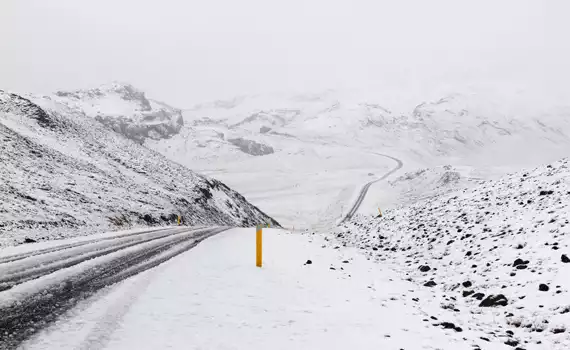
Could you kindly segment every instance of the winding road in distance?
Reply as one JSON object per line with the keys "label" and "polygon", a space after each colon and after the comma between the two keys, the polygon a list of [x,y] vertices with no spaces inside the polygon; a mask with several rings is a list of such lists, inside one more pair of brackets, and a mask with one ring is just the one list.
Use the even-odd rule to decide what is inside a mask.
{"label": "winding road in distance", "polygon": [[403,162],[396,158],[385,154],[377,153],[373,153],[373,154],[388,158],[396,162],[397,163],[396,167],[395,167],[386,173],[381,177],[373,180],[365,184],[362,188],[360,192],[358,197],[351,208],[338,224],[340,225],[350,220],[356,213],[359,209],[370,187],[375,183],[381,181],[385,179],[403,167]]}

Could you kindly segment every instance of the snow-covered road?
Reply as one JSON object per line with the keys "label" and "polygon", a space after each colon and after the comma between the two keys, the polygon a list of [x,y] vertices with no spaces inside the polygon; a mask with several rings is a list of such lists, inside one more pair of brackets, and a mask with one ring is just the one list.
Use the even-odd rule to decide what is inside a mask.
{"label": "snow-covered road", "polygon": [[264,264],[262,269],[255,267],[255,228],[229,230],[206,240],[189,252],[101,291],[87,302],[82,303],[59,321],[22,344],[23,349],[305,349],[472,349],[471,344],[462,340],[460,333],[431,326],[435,321],[413,300],[414,296],[423,298],[421,290],[392,271],[365,259],[356,249],[340,247],[318,235],[303,235],[275,229],[264,229]]}
{"label": "snow-covered road", "polygon": [[0,334],[0,348],[12,348],[42,328],[47,326],[82,300],[93,295],[101,289],[156,266],[194,247],[204,239],[227,229],[223,227],[215,228],[198,228],[176,227],[142,231],[73,242],[62,243],[54,246],[8,255],[0,256]]}

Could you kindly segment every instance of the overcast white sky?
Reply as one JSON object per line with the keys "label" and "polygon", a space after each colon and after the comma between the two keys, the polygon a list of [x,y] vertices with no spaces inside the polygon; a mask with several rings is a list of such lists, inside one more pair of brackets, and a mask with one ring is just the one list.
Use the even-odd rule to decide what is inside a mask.
{"label": "overcast white sky", "polygon": [[152,96],[181,107],[200,101],[247,93],[282,90],[318,90],[328,88],[402,86],[408,84],[427,86],[443,83],[457,84],[475,81],[506,81],[524,84],[563,85],[570,81],[570,20],[570,0],[560,0],[271,0],[0,0],[0,89],[40,92],[96,86],[114,80],[127,81],[146,91]]}

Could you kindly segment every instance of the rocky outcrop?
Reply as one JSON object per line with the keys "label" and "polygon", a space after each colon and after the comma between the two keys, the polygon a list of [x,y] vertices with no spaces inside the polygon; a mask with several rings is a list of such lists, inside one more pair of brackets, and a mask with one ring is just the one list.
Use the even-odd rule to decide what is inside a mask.
{"label": "rocky outcrop", "polygon": [[270,154],[274,153],[274,149],[270,146],[259,143],[255,141],[241,138],[235,138],[231,139],[226,140],[236,146],[243,152],[255,156],[261,156]]}

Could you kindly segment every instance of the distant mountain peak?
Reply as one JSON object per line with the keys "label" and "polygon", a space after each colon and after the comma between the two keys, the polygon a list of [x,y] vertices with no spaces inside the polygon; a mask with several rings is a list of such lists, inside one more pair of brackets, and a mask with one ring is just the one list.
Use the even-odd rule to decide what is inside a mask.
{"label": "distant mountain peak", "polygon": [[89,116],[108,126],[115,131],[140,143],[144,143],[146,139],[158,139],[169,138],[178,133],[184,124],[181,111],[164,103],[147,98],[144,92],[127,83],[115,81],[95,88],[70,91],[59,91],[55,93],[57,101],[73,109],[80,110]]}

